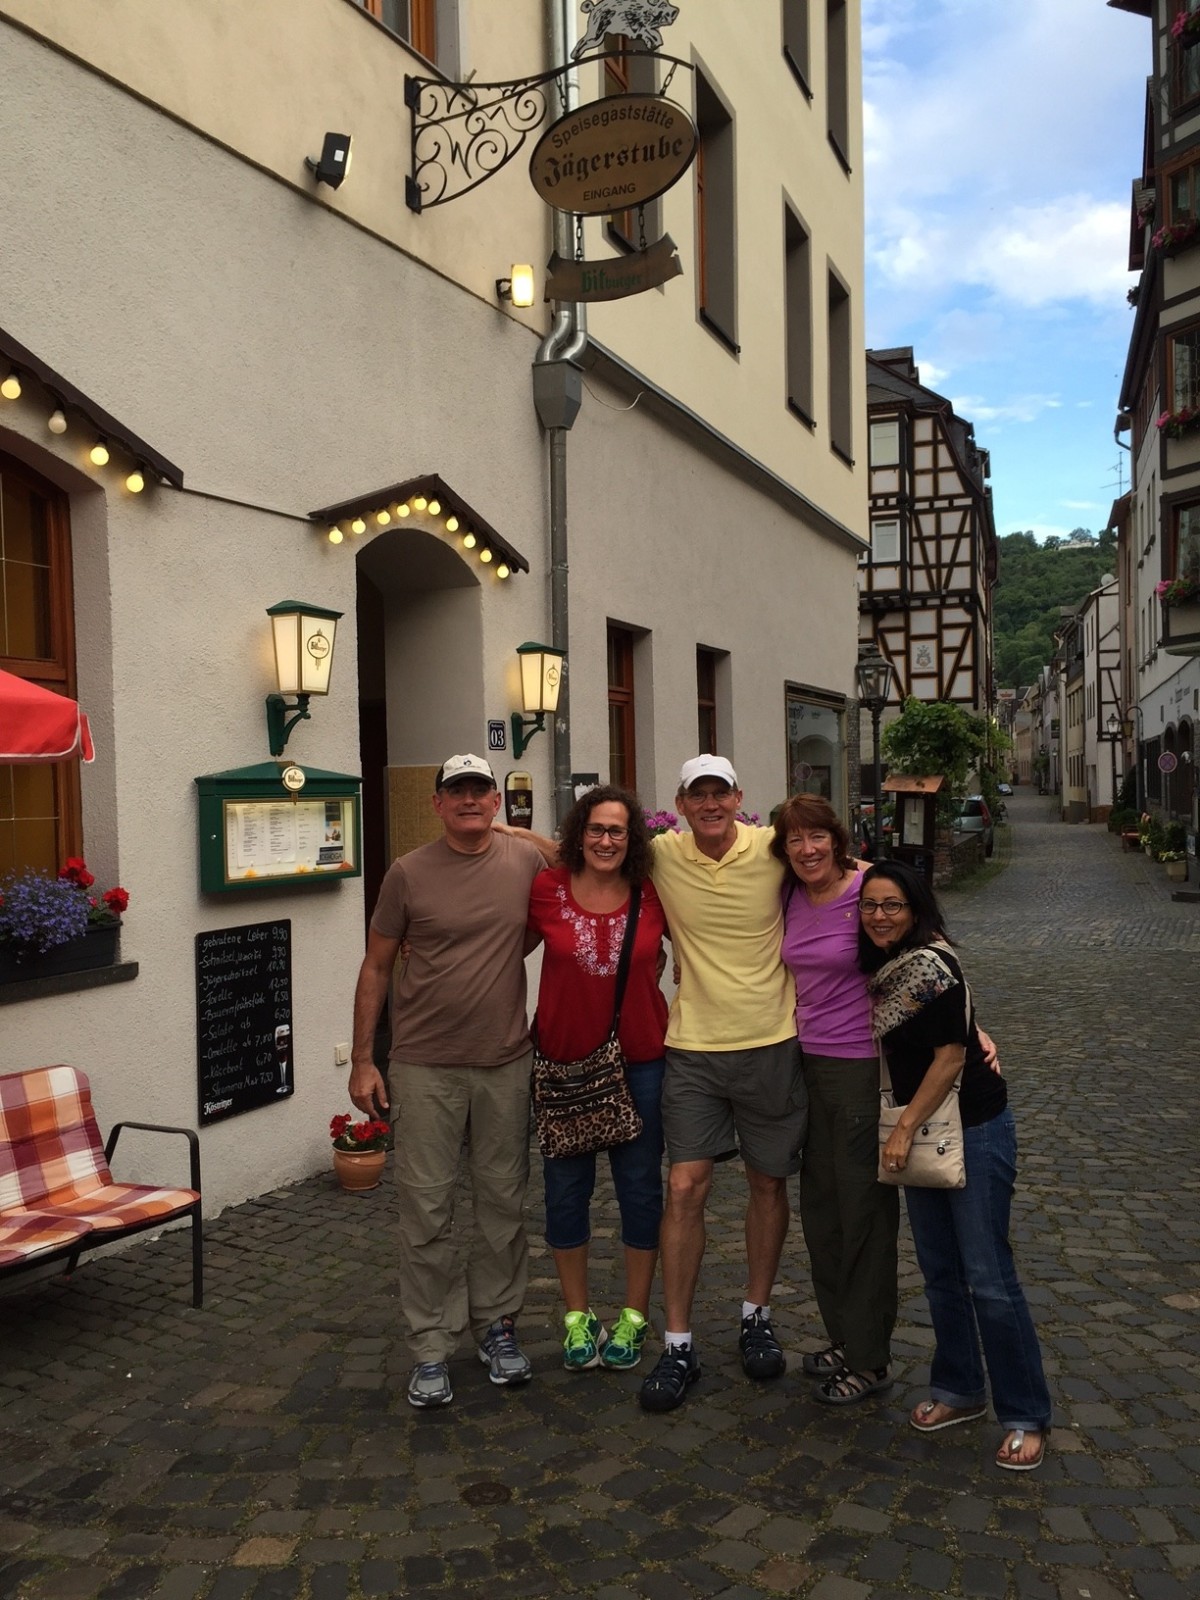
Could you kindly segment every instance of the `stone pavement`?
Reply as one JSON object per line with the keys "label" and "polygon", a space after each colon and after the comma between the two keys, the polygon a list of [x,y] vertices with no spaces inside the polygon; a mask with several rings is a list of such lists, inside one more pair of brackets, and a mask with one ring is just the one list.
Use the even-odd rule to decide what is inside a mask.
{"label": "stone pavement", "polygon": [[[796,1228],[773,1302],[793,1368],[777,1385],[750,1385],[737,1365],[735,1331],[742,1286],[742,1178],[721,1171],[695,1324],[705,1375],[680,1412],[652,1419],[635,1405],[640,1373],[567,1375],[558,1364],[558,1307],[550,1259],[540,1248],[522,1331],[538,1372],[523,1391],[495,1390],[469,1349],[454,1362],[455,1405],[437,1414],[415,1414],[403,1397],[407,1366],[390,1255],[391,1195],[344,1196],[325,1175],[268,1195],[209,1224],[207,1308],[189,1309],[184,1232],[83,1265],[72,1284],[51,1283],[0,1301],[0,1596],[36,1600],[300,1600],[588,1595],[601,1600],[754,1600],[777,1593],[843,1600],[938,1594],[1016,1600],[1167,1600],[1200,1595],[1200,1235],[1194,1101],[1200,907],[1171,903],[1164,871],[1096,828],[1058,824],[1050,801],[1019,791],[1010,804],[1012,849],[1005,869],[946,901],[986,1026],[998,1039],[1024,1144],[1015,1226],[1022,1272],[1044,1343],[1058,1414],[1045,1467],[1034,1475],[1001,1474],[990,1462],[1000,1434],[993,1422],[926,1439],[905,1426],[906,1409],[923,1395],[931,1333],[905,1233],[895,1390],[845,1413],[815,1405],[799,1372],[798,1350],[822,1338]],[[614,1210],[603,1188],[595,1302],[608,1313],[616,1297]]]}

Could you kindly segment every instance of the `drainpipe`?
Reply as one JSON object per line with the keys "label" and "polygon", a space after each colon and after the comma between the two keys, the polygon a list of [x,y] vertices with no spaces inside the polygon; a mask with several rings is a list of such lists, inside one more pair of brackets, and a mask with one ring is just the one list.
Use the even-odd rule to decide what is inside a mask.
{"label": "drainpipe", "polygon": [[[574,802],[570,732],[570,688],[567,436],[581,405],[582,387],[579,361],[587,342],[585,314],[581,304],[556,302],[550,329],[537,351],[533,368],[534,403],[541,424],[547,433],[550,513],[551,643],[567,657],[553,728],[555,812],[559,825]],[[568,63],[577,37],[571,0],[547,0],[551,63]],[[553,235],[555,252],[567,259],[573,258],[576,216],[555,210]],[[565,111],[573,110],[579,101],[578,79],[573,70],[565,84]]]}

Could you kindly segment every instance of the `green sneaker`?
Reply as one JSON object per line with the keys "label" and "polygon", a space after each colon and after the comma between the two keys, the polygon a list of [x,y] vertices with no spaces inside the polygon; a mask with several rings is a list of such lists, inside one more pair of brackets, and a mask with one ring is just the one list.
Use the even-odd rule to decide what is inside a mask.
{"label": "green sneaker", "polygon": [[601,1359],[600,1352],[607,1340],[606,1331],[590,1309],[586,1311],[575,1311],[567,1313],[564,1320],[566,1334],[563,1345],[564,1365],[568,1370],[583,1370],[597,1366]]}
{"label": "green sneaker", "polygon": [[640,1362],[643,1344],[647,1333],[647,1319],[638,1311],[629,1307],[624,1307],[603,1351],[603,1364],[609,1368],[626,1369],[633,1368]]}

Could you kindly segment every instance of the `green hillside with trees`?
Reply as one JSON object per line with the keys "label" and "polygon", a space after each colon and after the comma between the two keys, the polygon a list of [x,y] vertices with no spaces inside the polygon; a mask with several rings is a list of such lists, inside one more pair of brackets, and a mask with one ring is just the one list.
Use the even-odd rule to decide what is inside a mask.
{"label": "green hillside with trees", "polygon": [[996,685],[1014,688],[1031,683],[1053,654],[1053,632],[1060,620],[1060,607],[1078,605],[1105,575],[1116,572],[1116,538],[1108,529],[1097,538],[1086,529],[1075,529],[1067,540],[1051,537],[1039,545],[1032,532],[1014,532],[999,539],[999,583],[994,591],[993,634]]}

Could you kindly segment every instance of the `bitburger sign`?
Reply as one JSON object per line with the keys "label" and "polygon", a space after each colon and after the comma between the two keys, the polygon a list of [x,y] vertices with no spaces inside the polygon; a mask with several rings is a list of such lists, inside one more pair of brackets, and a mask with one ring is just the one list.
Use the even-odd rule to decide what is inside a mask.
{"label": "bitburger sign", "polygon": [[545,202],[558,210],[586,215],[605,215],[642,205],[664,193],[682,177],[696,155],[698,134],[688,114],[675,103],[654,95],[632,94],[607,97],[579,108],[553,123],[540,138],[530,160],[530,177],[536,191]]}

